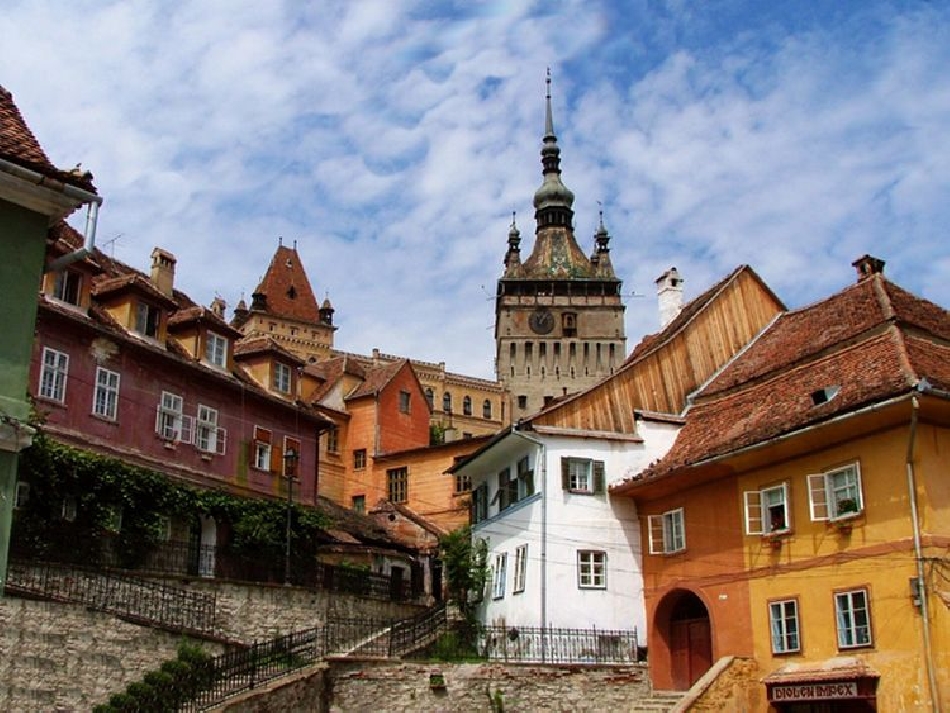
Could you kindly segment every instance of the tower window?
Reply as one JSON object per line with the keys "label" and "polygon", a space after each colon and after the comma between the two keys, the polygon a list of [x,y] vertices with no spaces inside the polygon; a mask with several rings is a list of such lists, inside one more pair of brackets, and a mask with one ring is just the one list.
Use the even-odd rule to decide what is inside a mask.
{"label": "tower window", "polygon": [[463,399],[463,415],[468,416],[472,416],[472,400],[470,396],[466,395]]}
{"label": "tower window", "polygon": [[452,397],[450,393],[446,391],[443,395],[443,404],[442,408],[443,412],[448,413],[452,413]]}
{"label": "tower window", "polygon": [[575,313],[567,312],[562,315],[562,332],[565,337],[575,337],[577,334],[577,317]]}
{"label": "tower window", "polygon": [[527,395],[518,395],[518,403],[519,409],[524,410],[527,408]]}
{"label": "tower window", "polygon": [[430,387],[425,388],[425,397],[428,404],[430,410],[434,410],[434,390]]}
{"label": "tower window", "polygon": [[482,415],[484,419],[492,419],[492,405],[490,399],[485,399],[483,403]]}

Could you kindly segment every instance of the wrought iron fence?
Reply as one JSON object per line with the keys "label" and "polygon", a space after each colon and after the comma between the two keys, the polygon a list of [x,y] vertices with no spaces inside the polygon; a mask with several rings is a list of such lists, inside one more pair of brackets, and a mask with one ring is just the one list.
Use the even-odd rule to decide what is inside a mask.
{"label": "wrought iron fence", "polygon": [[262,643],[255,643],[248,648],[224,653],[212,659],[207,673],[211,684],[190,701],[178,709],[184,713],[204,710],[230,697],[251,689],[275,678],[281,677],[320,659],[323,653],[319,629],[307,629],[276,638]]}
{"label": "wrought iron fence", "polygon": [[134,621],[186,633],[215,634],[216,598],[214,594],[190,591],[165,584],[114,573],[105,573],[89,568],[66,564],[40,563],[11,560],[8,567],[6,587],[9,592],[32,595],[59,601],[78,603]]}
{"label": "wrought iron fence", "polygon": [[488,626],[479,628],[476,635],[477,657],[492,661],[543,663],[637,663],[640,659],[637,630],[614,630]]}

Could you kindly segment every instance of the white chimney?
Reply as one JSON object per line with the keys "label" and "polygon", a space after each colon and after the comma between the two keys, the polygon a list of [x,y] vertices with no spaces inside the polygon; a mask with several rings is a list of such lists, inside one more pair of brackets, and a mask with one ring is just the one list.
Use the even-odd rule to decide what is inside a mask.
{"label": "white chimney", "polygon": [[682,295],[682,285],[684,281],[679,275],[675,267],[671,267],[656,280],[661,330],[671,323],[683,308]]}

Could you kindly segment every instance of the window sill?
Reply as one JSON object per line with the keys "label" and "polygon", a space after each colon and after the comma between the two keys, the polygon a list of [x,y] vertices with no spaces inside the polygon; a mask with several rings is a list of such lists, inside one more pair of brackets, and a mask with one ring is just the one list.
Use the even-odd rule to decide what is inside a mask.
{"label": "window sill", "polygon": [[93,413],[90,417],[98,421],[110,426],[117,427],[119,426],[117,419],[110,418],[105,416]]}
{"label": "window sill", "polygon": [[592,496],[599,494],[591,490],[567,489],[568,493],[573,495]]}
{"label": "window sill", "polygon": [[208,462],[212,460],[213,459],[213,455],[211,453],[203,452],[200,455],[201,460],[204,461]]}
{"label": "window sill", "polygon": [[53,398],[40,396],[36,396],[36,401],[41,403],[61,409],[68,410],[68,407],[65,401],[61,401]]}
{"label": "window sill", "polygon": [[174,451],[178,449],[175,442],[166,440],[163,443],[163,448]]}

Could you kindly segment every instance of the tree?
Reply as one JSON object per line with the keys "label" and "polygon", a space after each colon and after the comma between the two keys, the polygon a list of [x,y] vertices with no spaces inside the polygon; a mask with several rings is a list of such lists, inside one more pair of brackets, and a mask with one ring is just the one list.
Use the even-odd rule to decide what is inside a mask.
{"label": "tree", "polygon": [[478,604],[481,602],[488,575],[487,562],[487,543],[481,538],[473,543],[471,528],[466,526],[443,536],[440,543],[441,555],[444,565],[448,588],[448,598],[457,608],[464,621],[471,626],[475,625]]}

